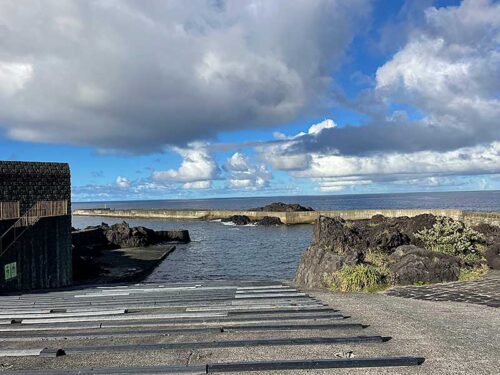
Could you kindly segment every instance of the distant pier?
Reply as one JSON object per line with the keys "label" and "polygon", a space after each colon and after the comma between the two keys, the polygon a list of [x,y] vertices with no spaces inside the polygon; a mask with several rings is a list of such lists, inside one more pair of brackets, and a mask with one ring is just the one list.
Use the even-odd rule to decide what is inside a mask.
{"label": "distant pier", "polygon": [[235,215],[243,215],[248,217],[253,220],[260,220],[267,216],[270,217],[278,217],[283,223],[288,225],[303,224],[311,224],[320,216],[338,216],[348,220],[352,220],[369,219],[375,215],[379,214],[388,217],[398,217],[405,216],[412,217],[423,214],[432,214],[438,216],[447,216],[456,220],[460,220],[468,224],[473,225],[481,223],[487,223],[493,225],[500,225],[500,212],[491,212],[469,211],[454,209],[402,209],[358,210],[336,210],[284,212],[258,211],[236,210],[186,210],[164,209],[79,209],[72,212],[75,216],[95,216],[129,218],[157,219],[178,220],[210,220],[227,219]]}

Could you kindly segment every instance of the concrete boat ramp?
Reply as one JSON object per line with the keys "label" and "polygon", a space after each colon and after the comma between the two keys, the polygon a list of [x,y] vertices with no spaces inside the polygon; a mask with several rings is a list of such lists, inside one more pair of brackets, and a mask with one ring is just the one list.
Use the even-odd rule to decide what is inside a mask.
{"label": "concrete boat ramp", "polygon": [[330,306],[286,284],[274,281],[268,282],[212,282],[167,284],[139,284],[104,286],[44,293],[4,296],[0,297],[0,373],[25,374],[103,374],[238,373],[250,371],[257,373],[332,373],[350,373],[357,368],[361,371],[378,368],[384,372],[390,368],[399,369],[396,373],[403,373],[408,366],[419,366],[424,358],[392,356],[383,344],[390,339],[377,331],[377,327],[368,327],[365,322],[352,321],[340,306]]}

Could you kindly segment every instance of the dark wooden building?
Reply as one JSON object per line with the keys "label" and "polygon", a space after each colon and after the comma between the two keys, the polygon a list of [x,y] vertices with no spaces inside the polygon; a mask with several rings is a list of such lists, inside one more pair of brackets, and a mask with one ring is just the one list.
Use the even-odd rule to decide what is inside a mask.
{"label": "dark wooden building", "polygon": [[58,163],[18,162],[0,161],[0,292],[20,290],[53,288],[70,285],[72,281],[71,214],[71,203],[70,170],[68,164]]}

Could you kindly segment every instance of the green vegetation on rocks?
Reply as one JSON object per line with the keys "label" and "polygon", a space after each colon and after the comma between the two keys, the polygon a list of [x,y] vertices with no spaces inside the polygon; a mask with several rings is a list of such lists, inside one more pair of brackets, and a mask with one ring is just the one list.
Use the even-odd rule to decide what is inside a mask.
{"label": "green vegetation on rocks", "polygon": [[469,267],[460,269],[459,280],[462,281],[471,281],[479,279],[483,277],[488,271],[488,267],[483,265],[484,266],[473,267]]}
{"label": "green vegetation on rocks", "polygon": [[345,265],[340,269],[330,274],[327,278],[327,282],[333,291],[351,292],[356,291],[374,292],[384,288],[386,285],[386,281],[387,273],[378,267],[367,264],[359,264],[355,265]]}
{"label": "green vegetation on rocks", "polygon": [[324,287],[338,291],[376,291],[389,286],[398,285],[421,285],[462,280],[472,280],[482,277],[487,271],[487,267],[500,270],[500,228],[482,225],[472,229],[462,222],[446,217],[438,217],[431,215],[420,215],[412,217],[387,218],[377,214],[370,220],[345,220],[339,217],[330,217],[320,216],[314,225],[312,243],[303,256],[299,265],[295,279],[298,285],[309,287]]}
{"label": "green vegetation on rocks", "polygon": [[437,217],[435,223],[431,228],[427,228],[415,233],[415,237],[423,242],[426,249],[433,251],[440,252],[455,256],[464,257],[470,257],[476,255],[480,256],[479,251],[480,246],[485,240],[484,236],[478,232],[466,226],[463,222],[457,221],[447,217]]}

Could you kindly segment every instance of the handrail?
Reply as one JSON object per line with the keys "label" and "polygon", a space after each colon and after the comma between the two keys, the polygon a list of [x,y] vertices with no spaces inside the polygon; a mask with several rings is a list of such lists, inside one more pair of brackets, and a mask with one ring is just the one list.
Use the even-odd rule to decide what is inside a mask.
{"label": "handrail", "polygon": [[0,236],[0,257],[9,249],[28,228],[36,224],[42,217],[50,217],[66,215],[68,214],[68,200],[60,200],[58,201],[38,201],[10,227]]}

